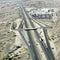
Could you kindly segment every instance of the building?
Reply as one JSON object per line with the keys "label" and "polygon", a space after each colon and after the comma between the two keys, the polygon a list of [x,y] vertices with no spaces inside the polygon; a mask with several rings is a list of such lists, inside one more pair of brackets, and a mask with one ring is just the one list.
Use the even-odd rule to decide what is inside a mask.
{"label": "building", "polygon": [[52,19],[55,12],[56,12],[56,8],[42,8],[40,9],[34,9],[30,10],[29,14],[33,17],[34,17],[38,19]]}

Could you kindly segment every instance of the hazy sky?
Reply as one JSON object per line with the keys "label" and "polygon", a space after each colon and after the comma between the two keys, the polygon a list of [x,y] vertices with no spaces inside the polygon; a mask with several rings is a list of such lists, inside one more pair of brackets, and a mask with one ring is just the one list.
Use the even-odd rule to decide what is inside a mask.
{"label": "hazy sky", "polygon": [[52,0],[30,0],[33,1],[54,1]]}
{"label": "hazy sky", "polygon": [[[57,1],[55,2],[60,2],[60,0],[20,0],[23,1],[41,1],[52,2]],[[18,0],[11,0],[14,1],[20,1]],[[9,1],[10,0],[8,0],[8,1]]]}

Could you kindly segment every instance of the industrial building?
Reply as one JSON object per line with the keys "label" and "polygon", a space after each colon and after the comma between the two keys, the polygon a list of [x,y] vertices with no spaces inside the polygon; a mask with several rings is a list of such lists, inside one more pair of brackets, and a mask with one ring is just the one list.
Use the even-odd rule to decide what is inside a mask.
{"label": "industrial building", "polygon": [[52,19],[54,15],[54,13],[55,13],[57,9],[55,8],[42,8],[40,9],[34,9],[30,10],[29,14],[33,17],[37,18],[38,19]]}

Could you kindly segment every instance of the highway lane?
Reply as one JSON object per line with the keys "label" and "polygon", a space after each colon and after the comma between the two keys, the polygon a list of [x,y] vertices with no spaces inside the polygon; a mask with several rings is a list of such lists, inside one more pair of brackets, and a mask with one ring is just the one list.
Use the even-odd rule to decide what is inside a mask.
{"label": "highway lane", "polygon": [[[47,29],[47,27],[43,27],[39,22],[40,21],[32,20],[42,27],[44,34],[46,41],[47,46],[46,49],[48,53],[50,56],[50,57],[54,57],[50,59],[53,60],[55,60],[54,56],[51,49],[49,41],[48,42],[49,37],[47,31],[48,28],[51,28],[49,25]],[[46,26],[47,26],[47,25],[46,24]]]}
{"label": "highway lane", "polygon": [[[49,50],[45,48],[45,46],[44,46],[44,42],[42,42],[43,41],[37,31],[35,30],[34,31],[27,31],[27,34],[28,34],[30,41],[30,42],[33,47],[33,48],[35,48],[33,49],[34,52],[35,53],[35,57],[38,52],[37,52],[36,45],[34,44],[34,40],[38,40],[40,42],[40,45],[41,45],[42,49],[44,50],[45,54],[47,54],[47,58],[48,58],[48,60],[55,60],[52,54],[51,55],[49,54]],[[20,8],[23,9],[21,11],[23,16],[23,19],[25,23],[26,28],[29,28],[30,27],[30,28],[32,27],[35,28],[35,27],[31,21],[30,17],[27,14],[25,10],[23,7],[23,6]],[[39,56],[36,57],[36,59],[40,59]],[[34,36],[31,35],[34,34]],[[35,49],[35,50],[34,49]],[[51,52],[51,51],[50,51]]]}
{"label": "highway lane", "polygon": [[[48,48],[47,49],[50,55],[50,57],[53,57],[53,60],[55,60],[54,56],[51,49],[49,41],[48,42],[49,37],[47,31],[47,29],[43,29],[44,35],[45,35],[46,41]],[[50,59],[52,60],[52,58]]]}
{"label": "highway lane", "polygon": [[[39,28],[46,29],[53,28],[50,26],[42,26],[40,22],[33,19],[31,20],[36,23],[41,27]],[[45,24],[44,23],[44,25],[45,25]]]}
{"label": "highway lane", "polygon": [[24,20],[22,20],[18,28],[23,28],[23,24],[22,26],[23,21]]}
{"label": "highway lane", "polygon": [[[32,35],[30,31],[28,31],[30,35],[29,36],[29,39],[31,39],[32,36],[31,35]],[[32,41],[31,42],[33,45],[34,43],[32,43],[33,40],[37,40],[35,37],[37,36],[33,37]],[[26,26],[28,28],[28,24],[27,24],[28,22],[26,23],[27,25]],[[39,39],[38,40],[40,39],[40,37],[38,37]],[[41,44],[42,47],[44,47],[42,46],[43,44]],[[27,19],[24,17],[24,19]],[[34,32],[34,35],[35,35],[35,32]],[[29,25],[30,26],[30,25]],[[33,32],[32,32],[33,33]],[[31,37],[30,36],[31,36]],[[34,38],[35,38],[35,39]],[[40,43],[41,43],[41,42]],[[44,50],[44,49],[43,50]]]}
{"label": "highway lane", "polygon": [[[30,46],[34,53],[34,56],[35,60],[41,60],[40,58],[39,51],[38,53],[36,45],[34,41],[35,40],[36,40],[34,36],[34,39],[32,35],[33,31],[27,31],[27,34],[29,38],[30,42]],[[26,28],[31,27],[29,23],[28,22],[30,21],[28,21],[26,16],[24,12],[24,9],[21,7],[22,10],[21,10],[23,17],[24,23],[25,21],[25,26]]]}
{"label": "highway lane", "polygon": [[30,55],[32,58],[30,59],[35,60],[33,50],[32,49],[28,44],[24,36],[24,33],[23,35],[19,29],[19,32],[21,36],[23,39],[23,40],[26,44],[26,46],[27,46],[30,53]]}
{"label": "highway lane", "polygon": [[[54,56],[51,49],[48,39],[49,39],[47,31],[48,28],[52,28],[51,27],[46,25],[48,27],[44,27],[40,24],[39,24],[43,29],[44,35],[46,39],[47,46],[46,51],[50,57],[50,60],[55,60]],[[39,21],[38,20],[38,22],[39,22]]]}
{"label": "highway lane", "polygon": [[[11,29],[11,30],[16,31],[18,31],[22,39],[25,43],[28,48],[28,49],[30,53],[31,58],[32,56],[31,60],[35,60],[34,54],[32,49],[31,46],[29,46],[24,36],[24,34],[22,34],[23,30],[21,27],[21,25],[19,30],[19,28],[14,30],[15,29]],[[13,52],[12,50],[11,54]],[[15,51],[15,50],[14,49],[14,51]]]}
{"label": "highway lane", "polygon": [[[36,30],[34,30],[34,35],[35,33],[36,37],[40,44],[42,48],[43,49],[45,54],[47,54],[48,58],[47,56],[47,59],[50,59],[48,54],[45,52],[47,52],[45,48],[45,45],[44,45],[42,40],[40,36]],[[29,21],[33,27],[35,27],[31,21],[30,17],[27,15],[29,19]]]}
{"label": "highway lane", "polygon": [[[48,38],[47,39],[48,35],[46,35],[47,33],[43,28],[44,34],[45,34],[46,42],[47,42],[47,46],[48,46],[48,48],[45,48],[45,46],[43,45],[45,43],[39,40],[41,38],[40,35],[38,34],[37,30],[34,30],[36,36],[37,36],[37,38],[39,40],[40,44],[46,55],[47,55],[47,59],[49,59],[49,60],[55,60],[48,41]],[[34,24],[32,23],[31,18],[28,16],[27,12],[25,11],[26,15],[28,16],[29,21],[32,27],[35,27]],[[40,24],[41,25],[41,24]],[[42,27],[42,26],[41,26]]]}
{"label": "highway lane", "polygon": [[[42,27],[44,34],[44,35],[46,39],[47,46],[46,51],[48,56],[49,54],[50,60],[55,60],[54,56],[51,49],[48,39],[49,39],[47,31],[47,28],[48,28],[52,28],[48,26],[46,29],[46,27],[44,27],[38,22],[40,21],[32,20],[35,22],[40,26]],[[46,24],[46,26],[47,26],[47,25]]]}
{"label": "highway lane", "polygon": [[[34,54],[32,49],[28,44],[24,36],[24,34],[22,34],[23,30],[21,27],[21,25],[19,25],[20,29],[19,28],[14,30],[14,29],[11,28],[11,30],[16,31],[18,31],[22,39],[25,43],[28,48],[28,49],[30,53],[31,58],[32,56],[31,60],[35,60]],[[14,49],[11,53],[16,50],[18,49]],[[12,27],[12,26],[11,25],[11,27]]]}
{"label": "highway lane", "polygon": [[[30,47],[31,49],[29,50],[33,51],[31,55],[32,56],[32,60],[39,60],[41,59],[38,59],[37,55],[38,55],[36,52],[35,48],[33,47],[35,47],[33,43],[31,42],[33,41],[30,41]],[[21,10],[21,12],[23,16],[23,18],[22,18],[25,22],[26,24],[26,19],[23,13],[23,10]],[[28,35],[30,40],[31,40],[31,39],[31,34],[27,32]],[[28,25],[25,24],[27,28]],[[21,9],[23,8],[21,7],[20,7]],[[21,5],[20,3],[19,5]]]}

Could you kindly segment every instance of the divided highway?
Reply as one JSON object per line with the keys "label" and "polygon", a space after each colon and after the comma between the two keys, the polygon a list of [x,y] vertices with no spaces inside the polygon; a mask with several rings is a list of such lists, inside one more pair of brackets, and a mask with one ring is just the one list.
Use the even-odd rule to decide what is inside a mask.
{"label": "divided highway", "polygon": [[[41,59],[38,48],[37,47],[35,42],[37,41],[41,44],[40,45],[46,56],[47,60],[55,60],[53,54],[52,54],[50,46],[47,40],[49,39],[46,39],[46,41],[48,46],[47,49],[43,41],[43,40],[38,33],[37,30],[30,30],[32,31],[27,31],[28,39],[29,37],[30,46],[29,47],[33,53],[31,53],[32,57],[32,60],[41,60]],[[27,13],[22,5],[23,4],[20,4],[20,8],[22,15],[23,18],[22,18],[25,24],[25,27],[28,28],[35,28],[34,24],[33,23]],[[47,36],[46,33],[46,31],[44,31],[45,35],[45,38]],[[19,26],[19,28],[20,28],[20,27]]]}
{"label": "divided highway", "polygon": [[[31,60],[41,60],[39,53],[39,51],[37,51],[37,48],[35,42],[33,41],[37,39],[35,37],[37,36],[34,35],[34,31],[33,30],[31,31],[27,31],[27,34],[29,38],[30,46],[30,47],[33,52],[34,56],[32,57],[36,58]],[[32,27],[28,19],[28,17],[27,17],[23,8],[21,4],[21,10],[23,17],[23,19],[25,23],[25,27],[28,28],[30,27],[31,29]],[[32,34],[33,34],[33,35],[32,36]]]}
{"label": "divided highway", "polygon": [[[54,57],[54,56],[51,50],[48,40],[47,30],[45,30],[45,29],[40,23],[39,26],[43,27],[43,31],[45,36],[47,45],[48,46],[47,49],[43,41],[37,31],[38,30],[34,30],[34,34],[36,35],[38,41],[39,41],[42,48],[47,58],[47,60],[55,60]],[[35,27],[32,21],[31,20],[31,19],[28,15],[26,11],[25,12],[28,17],[29,21],[33,28],[34,27]],[[40,40],[41,38],[41,42]],[[24,10],[25,10],[25,9],[24,8]],[[51,28],[51,27],[50,26],[50,28]]]}

